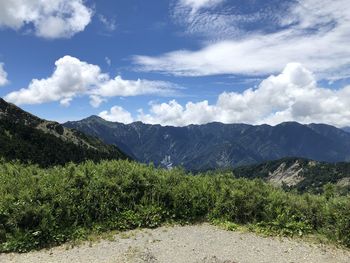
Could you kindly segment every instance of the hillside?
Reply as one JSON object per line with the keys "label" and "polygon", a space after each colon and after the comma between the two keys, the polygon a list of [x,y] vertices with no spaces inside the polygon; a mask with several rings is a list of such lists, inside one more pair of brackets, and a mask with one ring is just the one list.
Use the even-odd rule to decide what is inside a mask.
{"label": "hillside", "polygon": [[27,112],[12,104],[8,103],[0,98],[0,145],[1,149],[0,156],[6,160],[19,160],[23,162],[30,162],[39,164],[43,166],[62,164],[69,162],[80,162],[85,160],[118,159],[120,158],[124,159],[128,157],[115,146],[107,145],[95,138],[86,135],[78,131],[66,128],[56,122],[47,121],[39,118]]}
{"label": "hillside", "polygon": [[233,170],[236,177],[240,177],[252,179],[255,178],[261,178],[271,183],[276,186],[283,187],[286,189],[296,189],[301,192],[310,191],[318,193],[322,192],[323,188],[327,183],[331,183],[338,187],[340,192],[346,193],[350,193],[350,163],[343,162],[335,163],[318,162],[300,158],[287,158],[279,160],[266,162],[260,164],[240,167]]}
{"label": "hillside", "polygon": [[119,147],[125,152],[139,161],[147,163],[152,162],[156,165],[173,166],[180,165],[189,170],[195,171],[219,168],[227,168],[259,163],[266,161],[295,156],[320,161],[333,162],[348,161],[350,157],[350,134],[342,130],[329,125],[319,124],[304,125],[294,122],[287,122],[275,126],[259,125],[210,123],[205,125],[192,125],[184,127],[176,127],[144,124],[139,121],[128,125],[106,121],[96,115],[80,121],[64,123],[65,127],[77,129],[87,134],[98,137],[106,143],[113,144]]}

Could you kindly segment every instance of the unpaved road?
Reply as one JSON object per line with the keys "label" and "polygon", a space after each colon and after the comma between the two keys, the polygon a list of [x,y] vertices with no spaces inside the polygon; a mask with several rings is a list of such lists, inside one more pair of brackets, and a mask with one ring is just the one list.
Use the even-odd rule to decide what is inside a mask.
{"label": "unpaved road", "polygon": [[14,262],[33,263],[63,262],[72,263],[78,262],[115,263],[133,262],[138,263],[147,262],[154,263],[159,262],[170,263],[174,262],[189,263],[275,263],[350,263],[350,251],[332,248],[322,245],[317,245],[284,238],[265,238],[249,233],[232,232],[223,230],[208,224],[188,226],[163,227],[152,230],[135,230],[116,235],[113,241],[106,240],[92,244],[86,243],[72,249],[67,249],[67,244],[56,248],[23,254],[0,254],[0,263]]}

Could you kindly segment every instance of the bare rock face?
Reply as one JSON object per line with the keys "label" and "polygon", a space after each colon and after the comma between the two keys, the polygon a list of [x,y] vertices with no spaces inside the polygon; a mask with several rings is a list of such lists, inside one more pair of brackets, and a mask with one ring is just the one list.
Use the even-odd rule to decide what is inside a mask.
{"label": "bare rock face", "polygon": [[326,184],[330,183],[336,185],[341,191],[344,194],[350,193],[350,162],[339,162],[335,163],[321,162],[296,157],[292,157],[271,161],[265,162],[255,165],[251,165],[242,167],[238,167],[233,170],[234,175],[239,178],[257,178],[262,179],[278,187],[282,187],[285,189],[295,189],[302,192],[322,193]]}
{"label": "bare rock face", "polygon": [[350,186],[350,177],[346,177],[341,179],[337,182],[337,186],[342,187],[346,187]]}
{"label": "bare rock face", "polygon": [[286,185],[289,187],[297,185],[299,183],[305,179],[302,175],[303,169],[300,164],[298,160],[296,160],[295,163],[290,166],[287,166],[286,163],[282,163],[275,171],[269,173],[269,177],[267,179],[270,183],[276,186],[281,187],[282,185]]}

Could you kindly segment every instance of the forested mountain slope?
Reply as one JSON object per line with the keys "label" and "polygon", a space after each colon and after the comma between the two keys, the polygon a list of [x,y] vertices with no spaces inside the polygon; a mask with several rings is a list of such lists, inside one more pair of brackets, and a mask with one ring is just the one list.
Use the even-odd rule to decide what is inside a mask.
{"label": "forested mountain slope", "polygon": [[236,177],[250,178],[248,179],[260,178],[266,180],[274,185],[282,187],[286,189],[296,189],[301,192],[312,191],[310,192],[319,193],[323,191],[326,184],[332,183],[334,187],[338,188],[338,192],[350,193],[350,163],[345,162],[333,163],[320,162],[299,158],[286,158],[278,160],[265,162],[260,164],[239,167],[233,170]]}
{"label": "forested mountain slope", "polygon": [[117,159],[121,158],[124,159],[128,157],[115,146],[107,145],[96,138],[90,137],[78,131],[66,128],[58,123],[44,120],[24,111],[18,107],[7,102],[0,98],[0,156],[6,160],[19,160],[23,162],[28,162],[40,164],[42,166],[48,166],[67,163],[68,162],[80,162],[86,160]]}
{"label": "forested mountain slope", "polygon": [[64,123],[64,126],[77,129],[87,134],[98,137],[106,143],[113,144],[119,147],[125,152],[139,161],[148,163],[152,162],[156,165],[172,166],[179,165],[193,171],[221,168],[225,168],[260,163],[266,161],[280,159],[286,157],[299,157],[311,159],[318,161],[335,162],[346,161],[350,160],[350,134],[342,130],[332,126],[321,124],[315,124],[305,125],[294,122],[286,122],[275,126],[265,125],[259,125],[210,123],[203,125],[192,125],[184,127],[176,127],[144,124],[140,122],[126,124],[109,122],[97,116],[92,116],[84,120]]}

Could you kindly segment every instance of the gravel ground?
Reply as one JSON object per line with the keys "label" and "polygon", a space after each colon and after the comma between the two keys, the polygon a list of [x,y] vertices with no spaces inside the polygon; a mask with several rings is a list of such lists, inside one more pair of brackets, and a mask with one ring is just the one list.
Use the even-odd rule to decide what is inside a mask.
{"label": "gravel ground", "polygon": [[188,226],[163,227],[152,230],[137,230],[121,233],[115,236],[113,241],[104,240],[96,243],[85,243],[77,247],[70,248],[66,245],[47,250],[38,251],[25,254],[0,254],[0,263],[15,262],[36,263],[61,262],[74,263],[74,262],[123,263],[163,262],[205,263],[350,263],[350,251],[283,238],[265,238],[249,233],[232,232],[223,230],[208,224]]}

